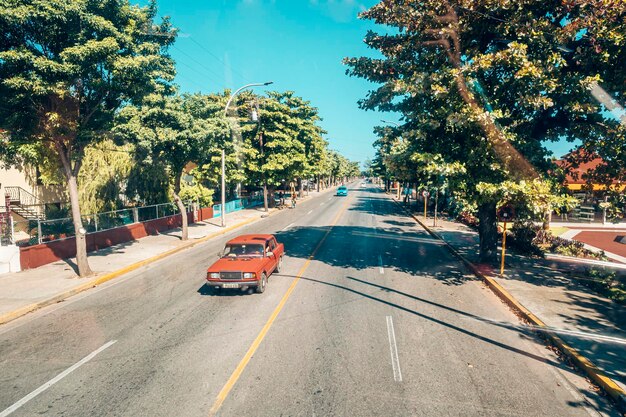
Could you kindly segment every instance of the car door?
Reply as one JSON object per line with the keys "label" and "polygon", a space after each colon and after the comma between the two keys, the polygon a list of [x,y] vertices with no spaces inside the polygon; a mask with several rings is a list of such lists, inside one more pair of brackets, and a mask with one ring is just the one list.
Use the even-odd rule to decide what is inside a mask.
{"label": "car door", "polygon": [[277,253],[276,252],[276,243],[274,238],[272,238],[268,240],[267,245],[267,252],[272,252],[274,256],[268,257],[268,262],[272,263],[271,264],[268,268],[268,270],[274,271],[275,270],[278,263],[279,258],[279,254]]}
{"label": "car door", "polygon": [[272,240],[274,247],[273,253],[274,252],[276,256],[276,259],[277,263],[284,254],[284,245],[277,242],[275,238],[270,239]]}

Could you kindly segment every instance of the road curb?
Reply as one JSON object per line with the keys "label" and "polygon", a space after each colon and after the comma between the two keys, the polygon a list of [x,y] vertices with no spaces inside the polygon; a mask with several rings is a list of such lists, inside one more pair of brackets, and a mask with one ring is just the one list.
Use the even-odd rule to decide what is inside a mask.
{"label": "road curb", "polygon": [[[559,337],[546,331],[540,333],[546,337],[556,346],[596,384],[602,388],[614,401],[620,412],[626,413],[626,392],[612,379],[607,376],[588,359],[582,355],[574,348],[570,346]],[[399,206],[433,237],[443,242],[447,249],[456,257],[462,261],[477,277],[481,278],[488,287],[493,292],[503,301],[518,314],[533,325],[540,328],[546,328],[545,323],[525,307],[506,290],[493,278],[483,273],[478,267],[468,260],[438,234],[433,231],[427,226],[416,216],[405,208],[399,202],[392,198],[392,200]]]}
{"label": "road curb", "polygon": [[[25,306],[4,314],[0,315],[0,326],[27,314],[47,306],[61,302],[70,297],[119,277],[135,270],[143,266],[149,265],[162,259],[207,241],[213,238],[227,233],[233,230],[263,219],[261,216],[245,220],[203,237],[182,243],[176,247],[141,261],[132,264],[112,272],[106,273],[89,281],[42,301]],[[274,214],[271,211],[268,216]]]}

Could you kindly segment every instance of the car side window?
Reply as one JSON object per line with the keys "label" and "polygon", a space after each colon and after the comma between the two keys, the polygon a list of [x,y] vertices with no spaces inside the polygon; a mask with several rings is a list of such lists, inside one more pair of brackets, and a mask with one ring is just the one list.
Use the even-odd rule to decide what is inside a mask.
{"label": "car side window", "polygon": [[268,242],[268,250],[273,252],[275,250],[276,246],[275,241],[274,239],[270,239]]}

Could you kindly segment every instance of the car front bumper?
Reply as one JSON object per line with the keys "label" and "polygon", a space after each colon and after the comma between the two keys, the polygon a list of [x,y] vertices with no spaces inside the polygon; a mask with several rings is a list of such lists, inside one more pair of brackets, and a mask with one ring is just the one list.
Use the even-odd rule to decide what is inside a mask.
{"label": "car front bumper", "polygon": [[224,281],[210,280],[206,280],[206,285],[213,287],[220,288],[236,288],[251,287],[255,287],[259,285],[259,280],[242,280]]}

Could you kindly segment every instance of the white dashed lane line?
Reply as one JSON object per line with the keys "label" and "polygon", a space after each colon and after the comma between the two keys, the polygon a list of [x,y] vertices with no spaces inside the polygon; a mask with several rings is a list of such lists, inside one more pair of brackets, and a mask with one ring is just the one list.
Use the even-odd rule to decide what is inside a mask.
{"label": "white dashed lane line", "polygon": [[393,320],[391,316],[386,316],[388,334],[390,349],[394,381],[398,382],[402,382],[402,377],[399,360],[398,354]]}

